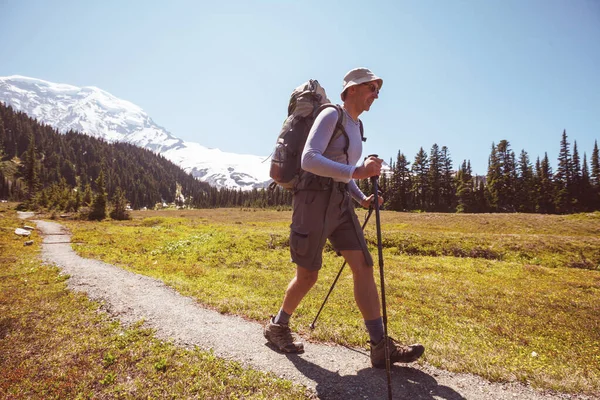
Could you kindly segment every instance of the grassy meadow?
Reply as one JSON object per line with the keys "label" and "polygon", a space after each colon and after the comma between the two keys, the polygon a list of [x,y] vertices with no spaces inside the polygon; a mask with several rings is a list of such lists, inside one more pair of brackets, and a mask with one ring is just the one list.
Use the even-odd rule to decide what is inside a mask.
{"label": "grassy meadow", "polygon": [[24,246],[25,239],[15,236],[14,229],[23,225],[13,209],[15,204],[2,203],[0,207],[0,366],[0,399],[91,399],[120,398],[124,399],[155,398],[250,399],[307,399],[311,396],[304,388],[276,378],[274,375],[244,368],[238,363],[217,358],[213,353],[197,349],[187,350],[155,338],[152,331],[139,324],[126,327],[109,318],[95,302],[90,301],[83,295],[69,291],[65,282],[68,278],[55,267],[44,265],[40,259],[40,237],[33,231],[34,246]]}
{"label": "grassy meadow", "polygon": [[[422,342],[426,347],[424,361],[448,370],[473,373],[494,381],[520,381],[538,388],[577,393],[600,394],[600,213],[564,216],[515,214],[437,214],[384,212],[382,217],[385,275],[390,335],[402,342]],[[83,256],[100,259],[132,271],[159,278],[180,292],[223,313],[237,314],[258,321],[264,321],[278,310],[286,287],[295,270],[289,259],[288,238],[291,213],[287,211],[240,209],[133,212],[133,220],[96,222],[62,221],[72,230],[75,250]],[[306,340],[331,342],[365,347],[367,338],[362,319],[354,303],[350,269],[343,273],[313,332],[308,328],[342,263],[341,259],[328,247],[318,283],[301,304],[290,323]],[[374,215],[366,228],[366,235],[377,265]],[[359,219],[367,213],[361,210]]]}

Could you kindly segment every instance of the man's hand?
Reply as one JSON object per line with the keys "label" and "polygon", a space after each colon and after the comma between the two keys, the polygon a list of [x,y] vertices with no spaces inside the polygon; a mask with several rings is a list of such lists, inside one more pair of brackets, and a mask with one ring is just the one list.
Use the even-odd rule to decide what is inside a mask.
{"label": "man's hand", "polygon": [[[369,208],[369,207],[374,200],[374,194],[372,194],[365,199],[366,200],[361,201],[361,206],[365,208]],[[380,194],[378,197],[380,207],[384,202],[384,200],[382,196]]]}
{"label": "man's hand", "polygon": [[352,175],[352,179],[366,179],[371,177],[380,175],[381,168],[383,160],[374,156],[370,156],[365,159],[362,165],[355,169]]}

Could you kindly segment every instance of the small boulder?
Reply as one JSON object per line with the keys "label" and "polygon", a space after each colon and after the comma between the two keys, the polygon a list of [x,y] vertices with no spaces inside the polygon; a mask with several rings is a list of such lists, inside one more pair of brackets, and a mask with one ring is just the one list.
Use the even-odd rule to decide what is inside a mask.
{"label": "small boulder", "polygon": [[25,246],[29,246],[33,244],[35,242],[32,240],[27,240],[29,241],[25,241],[24,244]]}
{"label": "small boulder", "polygon": [[20,228],[16,228],[14,233],[17,235],[26,237],[30,236],[31,232],[28,230]]}

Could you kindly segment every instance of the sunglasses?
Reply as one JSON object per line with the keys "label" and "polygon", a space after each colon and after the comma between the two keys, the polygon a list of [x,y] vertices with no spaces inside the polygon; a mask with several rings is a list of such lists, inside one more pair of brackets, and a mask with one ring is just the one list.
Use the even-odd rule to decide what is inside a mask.
{"label": "sunglasses", "polygon": [[364,85],[369,86],[371,92],[374,93],[379,94],[379,88],[374,84],[369,82],[361,84]]}

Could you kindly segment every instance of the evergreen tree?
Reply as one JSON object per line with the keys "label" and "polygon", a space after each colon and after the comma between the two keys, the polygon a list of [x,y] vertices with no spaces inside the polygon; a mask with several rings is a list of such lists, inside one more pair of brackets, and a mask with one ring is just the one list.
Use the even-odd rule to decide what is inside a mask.
{"label": "evergreen tree", "polygon": [[517,176],[516,197],[515,206],[518,211],[530,213],[535,211],[535,187],[533,171],[533,167],[530,162],[529,157],[526,151],[522,149],[517,166]]}
{"label": "evergreen tree", "polygon": [[58,184],[54,184],[55,191],[54,196],[54,208],[57,210],[73,211],[74,206],[71,200],[71,191],[64,177],[60,177]]}
{"label": "evergreen tree", "polygon": [[595,210],[600,210],[600,158],[598,146],[597,141],[595,141],[593,150],[592,155],[591,162],[590,183],[592,187],[592,191],[591,208]]}
{"label": "evergreen tree", "polygon": [[36,201],[39,206],[43,208],[48,208],[49,201],[48,194],[48,190],[44,190],[40,192],[39,200]]}
{"label": "evergreen tree", "polygon": [[5,150],[4,142],[5,138],[5,134],[4,125],[2,120],[0,117],[0,163],[7,155],[7,154]]}
{"label": "evergreen tree", "polygon": [[[441,207],[441,211],[450,211],[456,209],[456,187],[455,185],[452,167],[452,160],[447,147],[443,146],[440,153],[441,175],[441,198],[442,202]],[[470,160],[469,162],[469,169],[470,167]]]}
{"label": "evergreen tree", "polygon": [[441,157],[439,148],[437,144],[434,144],[430,150],[429,161],[429,167],[427,173],[427,181],[428,195],[426,207],[426,210],[439,211],[441,200],[441,164],[440,159]]}
{"label": "evergreen tree", "polygon": [[574,141],[573,149],[572,162],[572,176],[573,180],[575,180],[581,177],[581,167],[579,155],[576,141]]}
{"label": "evergreen tree", "polygon": [[387,197],[389,194],[389,180],[388,175],[387,173],[383,173],[379,176],[378,185],[380,194],[383,198],[385,203],[384,202],[383,208],[387,202]]}
{"label": "evergreen tree", "polygon": [[91,187],[88,181],[85,186],[84,192],[82,198],[82,204],[83,206],[87,206],[91,205],[93,196]]}
{"label": "evergreen tree", "polygon": [[475,208],[474,188],[474,184],[470,162],[465,160],[464,160],[461,167],[456,176],[457,186],[456,194],[457,198],[457,203],[456,212],[461,213],[466,213],[473,212]]}
{"label": "evergreen tree", "polygon": [[7,153],[5,151],[4,142],[6,134],[4,128],[4,124],[0,113],[0,199],[8,199],[9,191],[8,181],[3,172],[2,167],[2,162],[5,157],[7,157]]}
{"label": "evergreen tree", "polygon": [[497,182],[500,178],[501,174],[501,166],[497,151],[496,145],[493,141],[490,155],[488,158],[488,169],[486,177],[486,183],[487,183],[485,191],[486,202],[489,206],[492,211],[497,211],[499,199],[497,189],[498,185]]}
{"label": "evergreen tree", "polygon": [[129,213],[127,209],[127,201],[124,193],[120,187],[117,187],[113,196],[112,203],[112,209],[110,213],[110,218],[117,220],[127,220],[131,218]]}
{"label": "evergreen tree", "polygon": [[556,188],[556,193],[554,201],[557,212],[562,213],[571,212],[572,208],[571,202],[572,198],[571,195],[573,166],[569,148],[569,144],[567,140],[566,130],[564,130],[562,136],[558,160],[558,165],[556,173],[554,177],[554,181]]}
{"label": "evergreen tree", "polygon": [[510,148],[509,141],[501,140],[496,147],[492,143],[492,151],[489,158],[487,180],[487,196],[489,204],[493,211],[502,212],[514,212],[515,208],[513,203],[516,187],[516,166],[514,153]]}
{"label": "evergreen tree", "polygon": [[29,136],[29,145],[27,150],[26,155],[24,166],[25,169],[24,174],[24,178],[27,185],[27,195],[28,199],[32,199],[40,184],[39,179],[39,166],[38,161],[36,156],[35,139],[32,132]]}
{"label": "evergreen tree", "polygon": [[517,174],[515,153],[510,148],[510,143],[504,140],[499,143],[499,152],[503,161],[503,171],[502,169],[504,183],[502,203],[503,210],[506,211],[512,212],[516,211],[514,204],[514,198],[516,190],[516,186]]}
{"label": "evergreen tree", "polygon": [[428,202],[428,185],[427,187],[428,179],[428,157],[421,146],[421,148],[415,157],[412,167],[412,176],[413,174],[411,191],[413,199],[413,203],[416,208],[422,210],[426,209]]}
{"label": "evergreen tree", "polygon": [[92,208],[88,218],[91,220],[102,220],[106,218],[107,200],[107,196],[105,184],[104,172],[101,170],[96,182],[97,191],[92,204],[91,208]]}
{"label": "evergreen tree", "polygon": [[490,212],[490,207],[487,199],[485,181],[485,177],[475,175],[475,184],[476,188],[474,196],[475,202],[474,212]]}
{"label": "evergreen tree", "polygon": [[80,190],[76,190],[75,195],[75,204],[74,211],[76,211],[77,212],[80,208],[82,204],[82,195]]}
{"label": "evergreen tree", "polygon": [[581,211],[582,207],[581,204],[583,200],[582,172],[579,155],[577,147],[577,143],[578,142],[574,141],[572,157],[572,180],[570,188],[571,207],[575,211]]}
{"label": "evergreen tree", "polygon": [[552,171],[547,154],[546,152],[541,164],[539,161],[539,157],[536,166],[537,198],[536,212],[541,213],[553,213],[555,209],[554,205],[555,191],[555,187],[552,178]]}
{"label": "evergreen tree", "polygon": [[591,163],[591,171],[590,180],[593,186],[600,187],[600,158],[598,145],[596,140],[595,142],[594,147],[592,154]]}
{"label": "evergreen tree", "polygon": [[0,169],[0,199],[4,200],[8,198],[8,184],[1,167]]}
{"label": "evergreen tree", "polygon": [[580,203],[579,203],[581,211],[589,211],[593,210],[594,195],[594,191],[591,185],[586,153],[584,152],[582,167],[580,187],[581,192],[580,195]]}
{"label": "evergreen tree", "polygon": [[541,163],[538,155],[534,168],[533,183],[533,189],[534,193],[533,196],[534,208],[534,212],[540,212],[540,195],[539,195],[541,187]]}
{"label": "evergreen tree", "polygon": [[409,198],[411,187],[411,177],[409,167],[409,163],[404,154],[400,151],[398,151],[397,159],[393,167],[392,190],[390,202],[390,209],[398,211],[404,211],[410,208]]}

